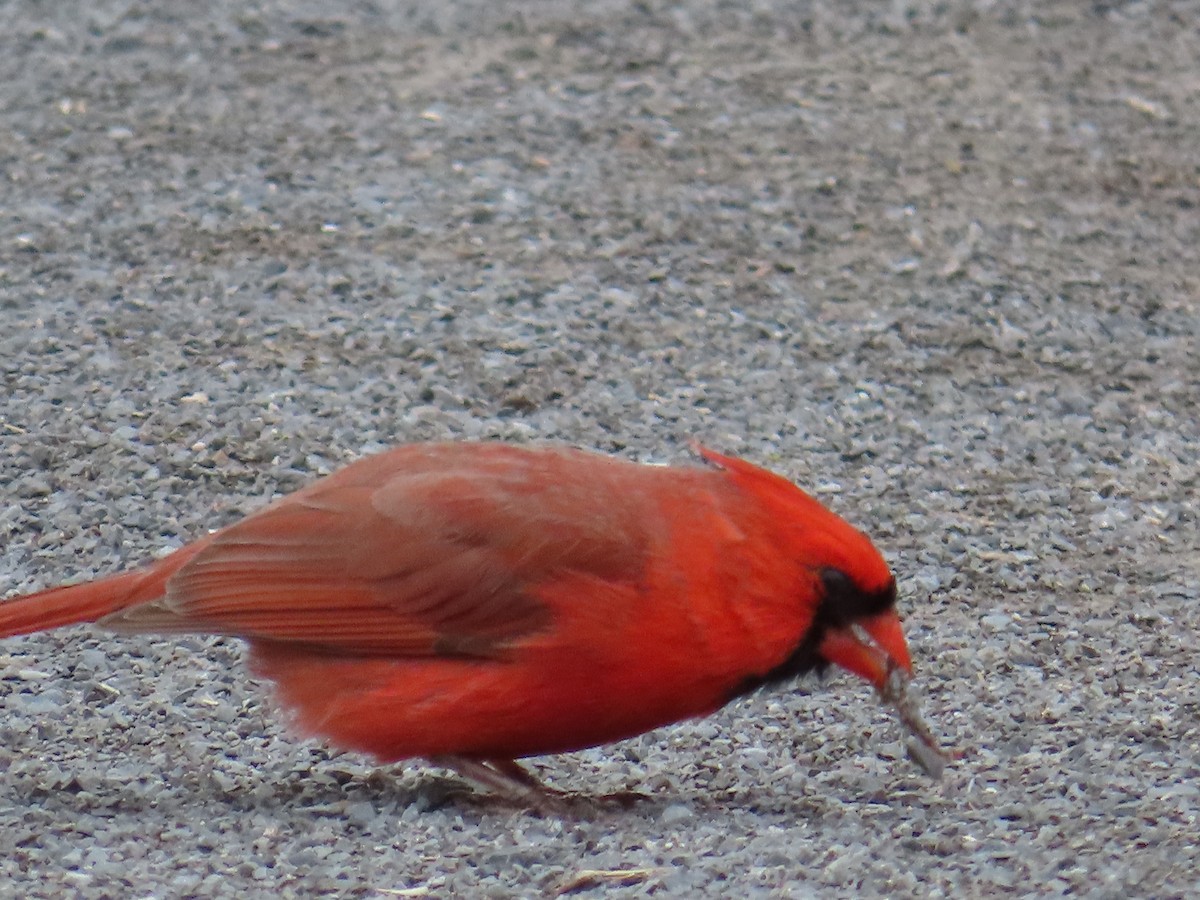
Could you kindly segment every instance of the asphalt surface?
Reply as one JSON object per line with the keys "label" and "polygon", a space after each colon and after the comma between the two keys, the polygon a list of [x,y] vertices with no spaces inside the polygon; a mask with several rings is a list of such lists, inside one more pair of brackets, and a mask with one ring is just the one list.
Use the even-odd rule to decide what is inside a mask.
{"label": "asphalt surface", "polygon": [[236,640],[116,638],[85,627],[0,643],[0,895],[15,897],[536,897],[568,888],[585,897],[1193,896],[1200,891],[1200,679],[1200,530],[1196,503],[1200,446],[1200,3],[655,3],[648,2],[70,2],[0,5],[0,591],[8,594],[115,571],[153,557],[372,450],[410,440],[472,438],[561,442],[645,460],[687,463],[692,438],[791,476],[872,536],[896,569],[929,724],[966,755],[935,785],[904,757],[898,727],[865,687],[841,676],[744,699],[711,718],[535,765],[551,784],[587,794],[639,789],[648,800],[562,821],[461,794],[456,778],[421,765],[385,768],[293,738],[244,667]]}

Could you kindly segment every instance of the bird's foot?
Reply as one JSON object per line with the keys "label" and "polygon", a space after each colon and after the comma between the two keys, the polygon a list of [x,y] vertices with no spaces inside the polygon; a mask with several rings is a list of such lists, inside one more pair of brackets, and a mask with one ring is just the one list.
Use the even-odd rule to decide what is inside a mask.
{"label": "bird's foot", "polygon": [[570,812],[565,793],[544,785],[513,760],[479,760],[456,756],[441,756],[430,759],[434,764],[455,771],[464,778],[487,789],[497,796],[519,805],[527,807],[544,816],[567,816]]}
{"label": "bird's foot", "polygon": [[570,793],[546,786],[515,761],[508,759],[478,760],[455,756],[440,756],[430,760],[436,765],[451,769],[466,779],[487,789],[497,796],[547,817],[572,818],[583,809],[595,812],[601,805],[613,804],[626,810],[650,797],[644,793],[627,790],[596,796],[588,796]]}

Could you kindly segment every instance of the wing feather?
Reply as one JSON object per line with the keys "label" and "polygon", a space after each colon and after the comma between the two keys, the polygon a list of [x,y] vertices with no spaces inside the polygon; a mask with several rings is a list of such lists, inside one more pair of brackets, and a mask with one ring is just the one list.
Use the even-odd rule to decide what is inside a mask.
{"label": "wing feather", "polygon": [[299,643],[340,653],[424,656],[447,654],[497,655],[510,643],[548,627],[552,615],[537,590],[560,574],[581,573],[625,584],[640,580],[651,539],[647,514],[655,470],[575,451],[523,449],[496,444],[407,446],[361,461],[276,503],[219,533],[168,581],[163,599],[121,612],[104,624],[122,631],[204,632]]}

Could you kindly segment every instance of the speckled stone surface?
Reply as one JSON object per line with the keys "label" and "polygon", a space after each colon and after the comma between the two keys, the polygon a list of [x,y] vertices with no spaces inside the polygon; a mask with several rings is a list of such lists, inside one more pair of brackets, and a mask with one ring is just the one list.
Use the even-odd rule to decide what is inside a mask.
{"label": "speckled stone surface", "polygon": [[459,794],[457,780],[421,765],[383,769],[291,737],[231,640],[122,639],[84,628],[0,642],[0,895],[26,898],[535,897],[570,888],[578,896],[766,897],[1185,896],[1199,893],[1200,743],[1200,531],[1196,500],[1200,450],[1200,3],[648,2],[65,2],[0,6],[0,591],[7,594],[114,571],[179,545],[361,455],[401,441],[477,437],[563,442],[644,460],[686,462],[693,437],[787,474],[871,534],[895,567],[929,723],[966,756],[934,785],[904,758],[898,728],[865,687],[841,677],[744,699],[714,717],[535,765],[551,784],[593,795],[633,787],[650,799],[565,822]]}

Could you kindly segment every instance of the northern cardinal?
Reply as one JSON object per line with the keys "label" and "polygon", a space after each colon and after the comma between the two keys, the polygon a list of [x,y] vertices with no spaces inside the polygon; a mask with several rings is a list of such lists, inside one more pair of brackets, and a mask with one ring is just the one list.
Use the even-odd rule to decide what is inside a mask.
{"label": "northern cardinal", "polygon": [[515,759],[595,746],[710,712],[756,688],[836,664],[885,691],[890,679],[912,670],[897,611],[895,580],[870,540],[785,479],[740,460],[697,448],[708,466],[669,467],[642,465],[570,449],[533,449],[495,443],[409,444],[359,461],[143,568],[81,584],[54,588],[0,603],[0,638],[89,621],[120,633],[196,633],[230,635],[248,640],[253,671],[271,680],[301,730],[385,762],[425,756],[495,790],[536,804],[545,794]]}

